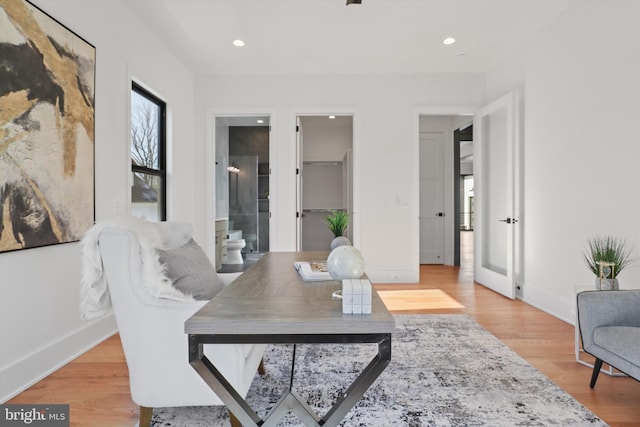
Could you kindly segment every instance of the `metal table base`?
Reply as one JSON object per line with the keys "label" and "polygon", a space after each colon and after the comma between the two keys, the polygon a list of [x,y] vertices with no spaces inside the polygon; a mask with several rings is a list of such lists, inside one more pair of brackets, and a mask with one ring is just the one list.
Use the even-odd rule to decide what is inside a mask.
{"label": "metal table base", "polygon": [[[384,370],[391,360],[391,334],[283,335],[219,335],[189,334],[189,363],[244,426],[266,427],[273,426],[290,411],[308,426],[336,426],[346,415],[371,385]],[[293,379],[295,359],[295,346],[293,357],[290,383],[287,389],[270,413],[262,420],[204,354],[203,348],[204,344],[233,344],[235,343],[276,344],[337,344],[378,343],[378,352],[348,388],[337,400],[324,417],[320,417],[293,388]]]}

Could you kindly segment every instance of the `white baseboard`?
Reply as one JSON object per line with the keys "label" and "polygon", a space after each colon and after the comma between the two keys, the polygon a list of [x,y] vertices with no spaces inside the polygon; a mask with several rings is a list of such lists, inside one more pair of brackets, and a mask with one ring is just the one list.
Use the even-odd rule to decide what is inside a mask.
{"label": "white baseboard", "polygon": [[373,283],[415,283],[419,282],[419,269],[414,270],[367,270],[366,273],[369,279]]}
{"label": "white baseboard", "polygon": [[557,296],[528,285],[522,287],[523,291],[522,300],[526,303],[541,310],[570,324],[573,325],[575,321],[575,299],[562,299]]}
{"label": "white baseboard", "polygon": [[5,402],[33,385],[114,334],[117,330],[114,316],[111,314],[63,337],[55,342],[51,343],[13,363],[0,369],[0,403]]}

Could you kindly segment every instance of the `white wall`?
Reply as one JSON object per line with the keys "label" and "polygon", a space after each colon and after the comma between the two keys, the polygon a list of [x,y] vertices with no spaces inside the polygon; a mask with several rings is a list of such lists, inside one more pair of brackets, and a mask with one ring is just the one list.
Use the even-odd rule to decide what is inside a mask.
{"label": "white wall", "polygon": [[[130,165],[128,111],[130,92],[130,76],[134,76],[142,83],[167,101],[170,109],[169,131],[171,143],[176,142],[170,154],[169,184],[174,190],[169,205],[170,218],[193,221],[204,197],[196,190],[195,159],[199,157],[194,145],[194,82],[192,74],[148,32],[130,12],[125,1],[91,2],[84,0],[34,0],[35,4],[94,45],[97,50],[95,164],[96,219],[125,214],[128,206]],[[86,322],[79,319],[79,285],[81,273],[81,250],[79,242],[0,254],[0,388],[0,403],[115,332],[115,323],[112,316],[98,321]],[[201,223],[195,230],[196,239],[202,238],[203,228]]]}
{"label": "white wall", "polygon": [[[431,106],[480,105],[484,100],[484,79],[482,75],[466,74],[411,75],[249,76],[215,76],[198,78],[197,109],[199,117],[198,131],[207,144],[207,111],[259,110],[266,105],[272,113],[272,193],[272,217],[271,250],[296,250],[295,210],[295,116],[311,112],[354,113],[354,240],[358,242],[367,264],[366,271],[374,282],[414,282],[418,280],[418,192],[417,109]],[[209,159],[207,167],[212,168],[213,162]]]}
{"label": "white wall", "polygon": [[[495,98],[513,87],[522,85],[524,89],[524,169],[525,173],[524,240],[524,300],[568,321],[574,321],[574,286],[593,286],[594,278],[581,261],[585,241],[595,234],[609,234],[626,238],[636,247],[634,256],[640,256],[640,195],[636,173],[640,150],[635,130],[640,114],[640,33],[636,27],[640,17],[640,2],[608,1],[604,2],[577,2],[517,57],[488,75],[487,88],[489,98]],[[640,263],[619,276],[622,288],[640,288]]]}

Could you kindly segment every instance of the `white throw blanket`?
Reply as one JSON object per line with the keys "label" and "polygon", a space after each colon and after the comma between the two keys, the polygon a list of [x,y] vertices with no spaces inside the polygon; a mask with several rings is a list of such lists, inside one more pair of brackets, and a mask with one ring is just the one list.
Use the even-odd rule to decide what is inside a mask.
{"label": "white throw blanket", "polygon": [[82,319],[89,320],[101,317],[111,312],[111,301],[106,280],[103,274],[102,260],[98,246],[98,241],[100,234],[105,228],[113,226],[124,228],[134,233],[140,243],[142,266],[142,288],[154,297],[182,301],[195,301],[192,297],[184,294],[172,286],[171,280],[166,277],[164,266],[160,263],[157,249],[169,249],[169,246],[187,243],[174,241],[170,242],[160,234],[161,230],[167,230],[167,223],[153,223],[133,217],[111,219],[98,222],[86,233],[82,240],[82,263],[83,271],[81,285],[80,311]]}

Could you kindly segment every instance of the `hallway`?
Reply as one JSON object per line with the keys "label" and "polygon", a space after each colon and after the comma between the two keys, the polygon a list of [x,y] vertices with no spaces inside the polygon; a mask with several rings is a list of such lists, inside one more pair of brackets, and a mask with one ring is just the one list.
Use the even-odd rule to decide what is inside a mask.
{"label": "hallway", "polygon": [[474,231],[460,231],[460,264],[461,269],[471,269],[473,272],[474,256]]}

